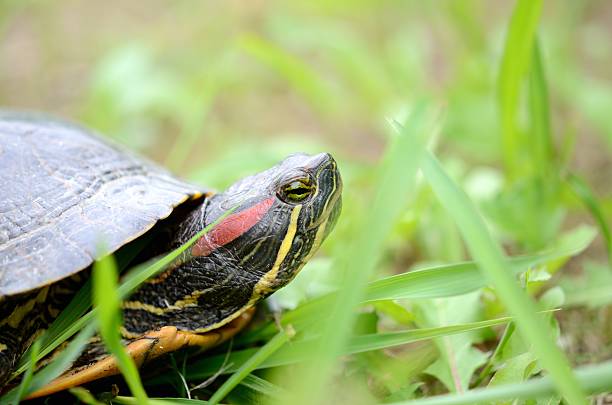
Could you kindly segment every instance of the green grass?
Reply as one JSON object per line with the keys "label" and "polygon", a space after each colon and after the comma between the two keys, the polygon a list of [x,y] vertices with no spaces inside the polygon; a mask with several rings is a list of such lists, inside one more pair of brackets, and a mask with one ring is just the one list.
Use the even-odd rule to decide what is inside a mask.
{"label": "green grass", "polygon": [[268,358],[272,355],[280,348],[285,345],[294,334],[291,328],[287,328],[287,330],[281,330],[277,335],[270,339],[267,343],[257,350],[257,352],[249,357],[231,377],[226,380],[223,384],[214,394],[208,402],[213,405],[217,404],[254,370],[264,362]]}
{"label": "green grass", "polygon": [[585,403],[585,396],[570,369],[569,363],[557,346],[542,317],[536,316],[536,307],[514,279],[511,269],[507,264],[501,249],[491,238],[482,219],[465,194],[456,187],[432,155],[426,155],[422,168],[425,176],[438,198],[453,217],[462,233],[471,254],[475,259],[484,275],[495,288],[497,294],[502,302],[515,317],[515,321],[525,340],[530,342],[536,355],[543,366],[550,374],[558,390],[570,405]]}
{"label": "green grass", "polygon": [[[106,19],[93,4],[76,8],[71,2],[8,2],[0,6],[0,30],[20,47],[1,47],[0,89],[3,105],[41,109],[72,117],[155,159],[187,178],[220,189],[297,151],[329,151],[337,158],[345,185],[343,212],[338,225],[318,254],[289,286],[260,307],[260,319],[228,344],[193,358],[177,353],[164,375],[137,375],[127,359],[120,363],[133,397],[122,391],[114,403],[183,403],[267,403],[444,404],[501,403],[532,404],[585,403],[585,396],[612,391],[610,364],[605,355],[612,342],[609,327],[612,195],[607,174],[612,168],[611,87],[604,77],[612,61],[612,47],[605,36],[609,6],[601,1],[572,2],[561,8],[543,1],[509,0],[492,5],[481,0],[426,2],[319,0],[236,5],[174,2],[158,9],[138,0],[120,24]],[[119,301],[179,255],[178,251],[134,269],[117,285],[116,294],[99,294],[114,289],[117,271],[125,266],[105,260],[97,264],[93,283],[87,283],[47,332],[24,355],[14,376],[24,378],[0,403],[15,401],[64,372],[93,333],[100,333],[112,354],[123,356],[115,331],[120,322]],[[57,359],[38,371],[31,366],[68,339],[70,343]],[[98,21],[68,30],[61,28],[76,15]],[[80,390],[74,395],[93,404],[94,398]]]}
{"label": "green grass", "polygon": [[[522,85],[525,77],[529,70],[532,54],[535,54],[535,77],[532,81],[537,93],[543,89],[539,86],[541,82],[538,78],[540,58],[534,47],[539,17],[541,12],[543,1],[518,0],[509,25],[498,80],[498,90],[502,145],[505,167],[509,176],[525,175],[520,171],[524,170],[526,164],[523,153],[526,145],[530,142],[517,124]],[[536,127],[536,131],[533,135],[539,137],[546,136],[544,122]],[[543,106],[544,101],[534,95],[534,109]],[[547,161],[544,155],[543,163]],[[545,113],[541,109],[537,112]]]}
{"label": "green grass", "polygon": [[92,299],[94,306],[97,310],[99,333],[109,353],[116,359],[119,369],[124,376],[132,394],[136,397],[139,403],[147,404],[147,396],[139,377],[138,370],[135,363],[121,343],[120,330],[122,323],[122,317],[120,313],[121,299],[117,287],[118,272],[116,264],[112,256],[105,256],[94,264],[92,272],[92,277],[94,289]]}

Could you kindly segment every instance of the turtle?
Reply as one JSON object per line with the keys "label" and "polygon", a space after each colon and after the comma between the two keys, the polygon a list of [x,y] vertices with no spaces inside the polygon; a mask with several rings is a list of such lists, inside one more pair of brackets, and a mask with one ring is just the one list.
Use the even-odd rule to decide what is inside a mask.
{"label": "turtle", "polygon": [[[336,161],[328,152],[312,155],[300,153],[290,155],[271,168],[239,180],[224,191],[218,192],[182,180],[156,164],[125,149],[92,130],[55,118],[3,111],[0,115],[0,387],[6,384],[20,357],[37,336],[45,330],[87,279],[94,262],[110,252],[118,256],[131,246],[140,246],[130,263],[144,262],[179,247],[208,225],[215,225],[194,243],[180,261],[142,283],[121,305],[123,320],[121,335],[128,351],[138,365],[166,353],[190,346],[208,348],[229,339],[249,322],[256,304],[292,280],[333,229],[341,210],[342,182]],[[33,397],[46,395],[118,373],[116,362],[94,338],[69,371],[35,393]]]}

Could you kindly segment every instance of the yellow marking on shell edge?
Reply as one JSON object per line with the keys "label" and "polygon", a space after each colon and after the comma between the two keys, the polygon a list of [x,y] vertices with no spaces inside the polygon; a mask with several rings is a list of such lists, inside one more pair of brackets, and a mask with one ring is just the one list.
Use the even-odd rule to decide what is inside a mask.
{"label": "yellow marking on shell edge", "polygon": [[4,350],[8,349],[8,346],[6,344],[0,343],[0,352],[4,351]]}
{"label": "yellow marking on shell edge", "polygon": [[208,191],[204,192],[196,191],[188,198],[191,200],[196,200],[202,198],[202,197],[209,198],[215,194],[215,192],[213,191]]}
{"label": "yellow marking on shell edge", "polygon": [[51,317],[55,319],[59,314],[60,312],[60,310],[50,305],[48,305],[47,308],[47,310],[51,316]]}
{"label": "yellow marking on shell edge", "polygon": [[199,333],[203,333],[220,327],[237,318],[254,305],[259,299],[263,293],[268,292],[272,283],[276,278],[280,266],[290,250],[297,228],[297,224],[302,205],[296,205],[292,211],[290,218],[290,222],[285,236],[282,242],[274,264],[270,271],[269,270],[255,286],[252,294],[248,302],[241,308],[233,314],[226,318],[216,323],[205,328],[197,329],[193,332]]}
{"label": "yellow marking on shell edge", "polygon": [[191,195],[190,199],[192,200],[196,200],[203,196],[203,193],[201,192],[194,192],[193,195]]}
{"label": "yellow marking on shell edge", "polygon": [[10,315],[6,318],[0,322],[0,326],[7,324],[13,328],[17,328],[26,315],[31,312],[34,307],[36,303],[43,303],[46,299],[48,293],[49,287],[47,286],[42,288],[35,297],[29,300],[24,304],[16,307]]}

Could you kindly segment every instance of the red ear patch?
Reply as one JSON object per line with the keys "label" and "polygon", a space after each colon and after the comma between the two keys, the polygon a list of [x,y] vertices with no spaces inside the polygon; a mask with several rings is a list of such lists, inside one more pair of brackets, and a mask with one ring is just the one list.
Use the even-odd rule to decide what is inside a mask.
{"label": "red ear patch", "polygon": [[236,213],[230,215],[225,218],[211,230],[197,241],[194,245],[191,251],[193,256],[207,256],[215,249],[228,243],[234,240],[246,232],[259,222],[268,211],[272,205],[275,198],[271,197],[251,207]]}

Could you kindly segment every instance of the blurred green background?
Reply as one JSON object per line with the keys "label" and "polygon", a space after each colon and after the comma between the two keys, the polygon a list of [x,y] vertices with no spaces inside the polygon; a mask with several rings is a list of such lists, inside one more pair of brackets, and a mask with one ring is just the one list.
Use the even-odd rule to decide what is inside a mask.
{"label": "blurred green background", "polygon": [[[5,0],[0,4],[2,41],[0,45],[0,102],[10,108],[41,110],[83,122],[163,162],[168,159],[180,173],[247,156],[282,155],[287,149],[328,150],[344,159],[366,162],[377,161],[389,131],[385,119],[402,114],[403,107],[424,96],[443,106],[445,118],[441,134],[441,148],[470,167],[500,166],[499,133],[496,114],[495,85],[506,27],[513,1],[271,1],[55,1]],[[612,8],[605,1],[545,2],[540,31],[545,66],[550,83],[555,132],[561,149],[567,136],[578,140],[571,167],[587,175],[601,195],[609,193],[609,148],[612,143],[612,122],[607,115],[612,102],[610,69]],[[176,147],[179,135],[189,138],[189,147]],[[227,171],[233,178],[241,172]]]}
{"label": "blurred green background", "polygon": [[[245,175],[273,164],[287,153],[329,151],[343,163],[346,178],[366,172],[378,161],[392,132],[388,120],[402,120],[413,102],[426,99],[439,107],[441,127],[436,141],[438,153],[447,160],[474,200],[483,201],[498,198],[488,212],[501,228],[516,228],[516,221],[537,226],[508,230],[524,248],[541,248],[560,229],[565,211],[577,208],[575,199],[552,206],[530,191],[547,193],[533,183],[533,174],[547,163],[520,160],[504,167],[500,124],[497,108],[497,81],[505,33],[514,1],[420,1],[171,1],[121,2],[6,0],[0,3],[0,103],[7,108],[41,111],[83,123],[147,155],[184,176],[219,189]],[[608,218],[612,212],[611,152],[612,144],[612,78],[610,74],[612,9],[606,1],[545,2],[539,29],[543,65],[548,80],[554,152],[549,156],[560,168],[582,176],[593,190]],[[509,183],[520,183],[515,193],[497,194]],[[527,111],[520,111],[518,121],[526,122]],[[523,177],[516,181],[513,170]]]}
{"label": "blurred green background", "polygon": [[[439,128],[430,143],[448,171],[478,205],[496,237],[511,254],[534,252],[549,246],[566,231],[584,223],[598,225],[604,236],[612,214],[612,40],[612,5],[608,0],[545,1],[538,31],[542,65],[548,85],[550,124],[545,153],[529,146],[538,140],[525,101],[517,114],[518,159],[509,161],[503,144],[498,105],[498,80],[507,27],[515,3],[511,1],[459,0],[422,1],[316,0],[273,1],[253,0],[201,1],[174,0],[120,1],[79,1],[5,0],[0,3],[0,105],[15,109],[38,110],[83,123],[154,159],[184,177],[217,188],[278,161],[288,153],[328,151],[338,158],[345,181],[345,210],[336,231],[293,288],[277,296],[280,307],[293,307],[306,295],[321,294],[335,284],[328,257],[339,257],[352,232],[352,224],[370,203],[374,170],[393,134],[390,120],[403,120],[414,103],[425,100],[439,111]],[[421,186],[387,242],[378,277],[430,264],[464,260],[469,257],[453,223],[426,186]],[[612,312],[605,294],[591,299],[576,298],[581,304],[560,314],[563,347],[575,365],[612,358]],[[534,295],[559,284],[569,296],[610,280],[606,239],[600,236],[579,259],[568,262],[560,276],[554,266],[531,287]],[[458,316],[464,322],[503,313],[496,297],[486,291],[458,305],[475,311]],[[374,375],[370,395],[381,396],[379,389],[393,392],[396,382],[383,377],[378,358],[364,356],[354,360]],[[404,312],[390,307],[376,309],[400,323],[413,324],[415,313],[420,327],[434,321],[417,303]],[[484,362],[472,359],[466,362],[475,369]],[[530,97],[524,90],[521,101]]]}

